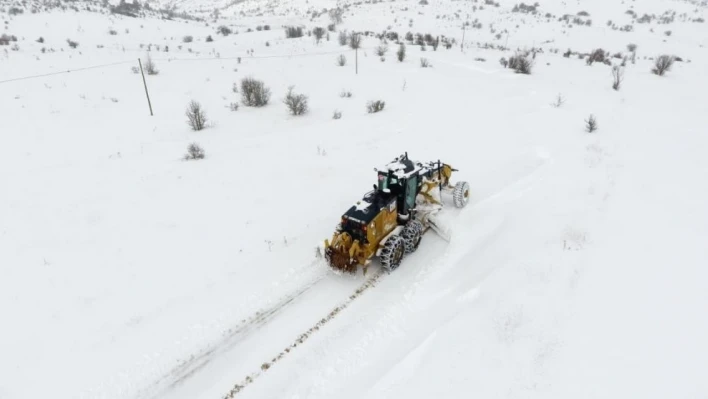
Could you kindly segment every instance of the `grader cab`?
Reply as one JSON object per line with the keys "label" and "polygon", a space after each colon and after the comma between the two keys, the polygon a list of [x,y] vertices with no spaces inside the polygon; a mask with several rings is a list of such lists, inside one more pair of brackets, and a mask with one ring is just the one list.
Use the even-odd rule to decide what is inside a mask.
{"label": "grader cab", "polygon": [[365,273],[374,256],[379,258],[383,267],[391,272],[399,266],[404,256],[417,250],[424,233],[431,228],[448,240],[450,236],[435,216],[443,208],[442,193],[447,192],[451,194],[455,207],[462,208],[468,203],[470,194],[469,185],[462,181],[452,186],[449,179],[456,169],[439,161],[425,164],[410,160],[406,152],[381,169],[374,169],[377,173],[377,183],[371,191],[344,213],[331,239],[324,242],[324,256],[332,270],[354,274],[362,265]]}

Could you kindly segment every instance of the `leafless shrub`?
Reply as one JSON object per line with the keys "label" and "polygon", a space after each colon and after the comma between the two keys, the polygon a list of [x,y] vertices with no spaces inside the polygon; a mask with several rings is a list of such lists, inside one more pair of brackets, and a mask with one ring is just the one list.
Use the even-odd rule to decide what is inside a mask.
{"label": "leafless shrub", "polygon": [[144,61],[144,68],[148,75],[155,75],[159,74],[159,70],[157,69],[155,64],[149,53],[147,53],[146,58]]}
{"label": "leafless shrub", "polygon": [[337,120],[342,118],[342,112],[338,110],[335,110],[333,113],[333,119]]}
{"label": "leafless shrub", "polygon": [[427,58],[421,58],[420,61],[420,66],[423,68],[427,68],[431,66],[431,65],[429,61]]}
{"label": "leafless shrub", "polygon": [[117,35],[117,31],[114,29],[110,29],[109,31],[109,35]]}
{"label": "leafless shrub", "polygon": [[532,71],[534,60],[529,57],[528,51],[523,53],[519,53],[509,58],[508,63],[508,68],[514,69],[515,73],[524,74],[530,75]]}
{"label": "leafless shrub", "polygon": [[380,57],[384,57],[388,50],[388,46],[385,44],[381,44],[375,48],[375,54]]}
{"label": "leafless shrub", "polygon": [[598,127],[597,122],[595,116],[591,114],[587,120],[585,120],[586,126],[586,131],[589,133],[596,131]]}
{"label": "leafless shrub", "polygon": [[40,43],[44,43],[44,41],[45,41],[43,37],[39,37],[36,41],[36,42],[42,44]]}
{"label": "leafless shrub", "polygon": [[187,35],[183,37],[182,41],[185,43],[189,43],[193,42],[193,36],[189,35]]}
{"label": "leafless shrub", "polygon": [[203,148],[196,143],[193,143],[188,146],[187,153],[184,157],[184,160],[195,160],[204,159],[205,157],[205,152]]}
{"label": "leafless shrub", "polygon": [[208,35],[205,40],[205,41],[209,43],[209,42],[213,42],[214,41],[212,36],[210,35]]}
{"label": "leafless shrub", "polygon": [[509,63],[509,61],[504,57],[502,57],[499,61],[501,65],[505,68],[507,68]]}
{"label": "leafless shrub", "polygon": [[336,65],[340,66],[341,67],[346,65],[346,57],[342,54],[340,54],[336,59]]}
{"label": "leafless shrub", "polygon": [[370,113],[377,113],[383,110],[385,106],[385,102],[380,100],[376,100],[374,101],[370,101],[367,105],[367,112]]}
{"label": "leafless shrub", "polygon": [[315,27],[312,32],[315,38],[317,43],[319,43],[326,33],[326,31],[324,28],[320,27]]}
{"label": "leafless shrub", "polygon": [[290,86],[287,94],[283,101],[289,110],[291,114],[296,116],[305,114],[308,110],[308,97],[303,94],[297,94],[293,92],[294,87]]}
{"label": "leafless shrub", "polygon": [[232,103],[234,102],[230,103],[229,107],[232,112],[234,112],[238,111],[239,107],[239,104],[237,103]]}
{"label": "leafless shrub", "polygon": [[302,27],[297,27],[289,26],[285,28],[286,38],[298,38],[303,36],[304,35]]}
{"label": "leafless shrub", "polygon": [[404,43],[401,43],[398,50],[397,51],[397,58],[399,62],[403,62],[406,56],[406,48]]}
{"label": "leafless shrub", "polygon": [[340,97],[343,98],[351,98],[352,96],[352,92],[348,90],[343,89],[340,93]]}
{"label": "leafless shrub", "polygon": [[565,102],[565,100],[560,93],[559,93],[554,102],[550,104],[555,108],[560,108]]}
{"label": "leafless shrub", "polygon": [[612,73],[613,81],[612,88],[617,91],[620,89],[620,86],[624,78],[624,68],[621,67],[616,65],[612,67]]}
{"label": "leafless shrub", "polygon": [[206,126],[206,122],[207,120],[206,115],[201,105],[196,101],[192,100],[189,104],[185,113],[187,117],[187,123],[194,131],[198,131],[203,130]]}
{"label": "leafless shrub", "polygon": [[673,64],[675,60],[675,58],[671,56],[667,55],[660,55],[655,61],[654,66],[651,71],[653,73],[659,76],[663,76],[667,72],[669,71]]}
{"label": "leafless shrub", "polygon": [[223,35],[223,36],[227,36],[231,34],[233,32],[231,29],[224,25],[222,25],[217,28],[217,33]]}
{"label": "leafless shrub", "polygon": [[75,41],[70,40],[72,39],[67,39],[67,43],[71,48],[76,49],[79,45],[79,43]]}
{"label": "leafless shrub", "polygon": [[329,14],[332,24],[335,25],[341,24],[343,21],[343,17],[344,11],[342,8],[338,7],[337,8],[329,10]]}
{"label": "leafless shrub", "polygon": [[344,46],[347,45],[348,39],[346,32],[342,31],[340,31],[338,35],[338,42],[340,46]]}
{"label": "leafless shrub", "polygon": [[355,49],[357,49],[361,47],[362,38],[360,33],[351,33],[349,37],[349,44],[350,48]]}
{"label": "leafless shrub", "polygon": [[606,54],[604,50],[599,48],[592,51],[586,60],[587,65],[591,65],[595,62],[605,62],[606,58]]}
{"label": "leafless shrub", "polygon": [[241,92],[243,104],[247,106],[260,107],[267,105],[270,99],[271,94],[270,89],[265,86],[263,82],[250,77],[241,79]]}

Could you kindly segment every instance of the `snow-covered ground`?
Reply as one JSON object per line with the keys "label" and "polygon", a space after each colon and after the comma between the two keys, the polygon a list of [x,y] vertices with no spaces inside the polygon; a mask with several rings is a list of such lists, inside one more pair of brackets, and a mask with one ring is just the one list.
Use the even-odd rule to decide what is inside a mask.
{"label": "snow-covered ground", "polygon": [[[237,398],[604,397],[708,398],[708,292],[704,287],[708,274],[708,100],[708,24],[695,21],[708,17],[706,3],[664,0],[637,2],[546,0],[535,15],[511,12],[515,2],[498,1],[499,6],[457,1],[351,3],[338,30],[421,32],[457,39],[451,49],[407,45],[407,60],[398,63],[392,41],[383,62],[373,51],[380,42],[369,35],[358,53],[337,43],[337,31],[317,44],[312,36],[285,40],[282,24],[303,24],[307,29],[331,23],[323,9],[336,6],[332,1],[172,2],[205,21],[165,20],[66,10],[8,15],[11,3],[3,3],[4,33],[18,39],[0,47],[0,318],[0,398],[220,398],[253,375]],[[337,276],[315,257],[316,246],[329,237],[342,212],[373,186],[376,167],[407,151],[413,159],[449,161],[473,189],[469,207],[445,215],[454,232],[450,243],[430,232],[403,265],[351,300],[367,276]],[[611,67],[561,55],[568,49],[585,54],[598,47],[625,54],[629,43],[638,44],[636,64],[628,62],[620,91],[612,90]],[[274,96],[265,108],[229,107],[241,99],[232,86],[248,75],[264,81]],[[517,48],[540,47],[531,75],[515,74],[497,61]],[[291,117],[282,101],[289,86],[309,96],[310,112]],[[141,76],[131,70],[149,50],[160,74],[145,76],[155,116],[150,115]],[[184,111],[190,100],[200,101],[210,125],[198,133],[187,127]],[[635,23],[632,33],[610,28],[631,23],[630,7],[638,16],[676,12],[671,23]],[[652,58],[665,54],[682,57],[664,77],[651,74]],[[343,309],[275,363],[273,359],[339,306]],[[587,10],[591,25],[569,27],[557,18]],[[205,149],[206,159],[184,161],[187,146],[195,141]],[[386,101],[383,112],[368,115],[365,104],[373,99]],[[594,134],[583,131],[591,113],[600,127]],[[482,23],[482,29],[467,27],[462,50],[462,22]],[[220,24],[240,33],[217,35]],[[345,67],[334,63],[340,53],[348,59]],[[429,59],[432,68],[420,68],[421,57]],[[485,42],[510,50],[483,49]]]}

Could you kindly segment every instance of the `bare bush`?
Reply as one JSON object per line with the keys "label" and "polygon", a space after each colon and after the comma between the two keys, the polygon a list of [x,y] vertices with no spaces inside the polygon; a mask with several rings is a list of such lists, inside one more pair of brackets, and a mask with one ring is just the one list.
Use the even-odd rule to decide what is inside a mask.
{"label": "bare bush", "polygon": [[351,98],[352,96],[352,92],[348,90],[343,89],[340,93],[340,97],[343,98]]}
{"label": "bare bush", "polygon": [[159,74],[159,70],[157,69],[155,64],[149,53],[146,54],[146,58],[144,61],[144,68],[148,75],[155,75]]}
{"label": "bare bush", "polygon": [[326,32],[326,31],[324,28],[320,27],[315,27],[312,32],[316,40],[316,43],[320,43],[321,39],[325,36]]}
{"label": "bare bush", "polygon": [[224,25],[222,25],[217,28],[217,33],[223,35],[223,36],[227,36],[231,34],[233,32],[231,29]]}
{"label": "bare bush", "polygon": [[189,104],[185,113],[187,117],[187,123],[194,131],[198,131],[203,130],[206,126],[207,119],[206,114],[201,105],[196,101],[192,100]]}
{"label": "bare bush", "polygon": [[653,73],[659,76],[663,76],[667,72],[670,70],[675,60],[675,58],[671,56],[667,55],[660,55],[655,61],[654,66],[651,71]]}
{"label": "bare bush", "polygon": [[285,28],[286,38],[299,38],[303,36],[304,35],[302,27],[295,27],[289,26]]}
{"label": "bare bush", "polygon": [[241,79],[241,89],[242,101],[246,106],[259,107],[267,105],[270,99],[271,94],[270,89],[265,86],[263,82],[250,77]]}
{"label": "bare bush", "polygon": [[233,103],[233,102],[229,104],[229,109],[233,112],[234,112],[238,111],[239,107],[239,104],[237,103]]}
{"label": "bare bush", "polygon": [[287,94],[283,101],[289,110],[291,114],[296,116],[305,114],[308,110],[308,97],[303,94],[297,94],[293,92],[294,87],[290,86]]}
{"label": "bare bush", "polygon": [[376,100],[374,101],[370,101],[367,105],[367,112],[370,113],[376,113],[380,112],[384,109],[385,105],[385,102],[380,100]]}
{"label": "bare bush", "polygon": [[552,106],[555,108],[560,108],[565,102],[565,100],[560,93],[559,93],[555,100],[551,105]]}
{"label": "bare bush", "polygon": [[210,35],[208,35],[205,40],[207,42],[212,42],[214,41],[212,36]]}
{"label": "bare bush", "polygon": [[518,53],[508,59],[508,68],[514,69],[515,73],[526,74],[528,75],[531,74],[534,62],[532,58],[529,57],[528,53]]}
{"label": "bare bush", "polygon": [[337,25],[342,23],[343,21],[343,17],[344,11],[342,8],[338,7],[335,9],[331,9],[329,10],[329,14],[332,24]]}
{"label": "bare bush", "polygon": [[401,43],[397,52],[397,58],[399,62],[403,62],[406,56],[406,48],[404,43]]}
{"label": "bare bush", "polygon": [[351,33],[349,37],[349,44],[350,48],[355,49],[357,49],[361,47],[362,38],[360,33]]}
{"label": "bare bush", "polygon": [[612,67],[612,73],[613,81],[612,88],[617,91],[619,90],[622,82],[624,78],[624,68],[616,65]]}
{"label": "bare bush", "polygon": [[586,126],[586,131],[589,133],[596,131],[598,127],[597,122],[595,116],[591,114],[587,120],[585,120]]}
{"label": "bare bush", "polygon": [[337,120],[342,118],[342,112],[338,110],[335,110],[333,113],[333,119]]}
{"label": "bare bush", "polygon": [[193,36],[189,35],[187,35],[183,37],[182,41],[185,43],[189,43],[193,42]]}
{"label": "bare bush", "polygon": [[348,41],[348,37],[345,31],[340,31],[338,35],[338,42],[340,46],[346,46]]}
{"label": "bare bush", "polygon": [[509,61],[504,57],[502,57],[499,61],[500,65],[501,65],[505,68],[507,68],[509,63]]}
{"label": "bare bush", "polygon": [[605,62],[607,55],[603,49],[598,48],[592,51],[586,60],[587,65],[591,65],[595,62]]}
{"label": "bare bush", "polygon": [[380,57],[384,57],[388,50],[388,46],[385,44],[381,44],[375,48],[375,54]]}
{"label": "bare bush", "polygon": [[203,148],[196,143],[193,143],[188,146],[187,150],[187,154],[185,154],[184,159],[187,160],[195,160],[204,159],[205,157],[205,152]]}
{"label": "bare bush", "polygon": [[71,48],[76,49],[79,45],[79,43],[75,41],[70,40],[72,39],[67,39],[67,43]]}
{"label": "bare bush", "polygon": [[340,54],[336,59],[336,65],[340,66],[341,67],[346,65],[346,57],[342,54]]}
{"label": "bare bush", "polygon": [[422,68],[426,68],[431,67],[431,65],[428,59],[426,58],[421,58],[420,61],[420,65]]}

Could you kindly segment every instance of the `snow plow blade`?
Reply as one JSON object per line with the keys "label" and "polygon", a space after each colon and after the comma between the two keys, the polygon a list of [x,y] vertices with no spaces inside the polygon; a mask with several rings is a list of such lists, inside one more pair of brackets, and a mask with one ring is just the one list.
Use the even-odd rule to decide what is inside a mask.
{"label": "snow plow blade", "polygon": [[446,241],[450,243],[451,237],[452,232],[450,227],[446,225],[433,215],[429,215],[425,218],[428,224],[438,235]]}

